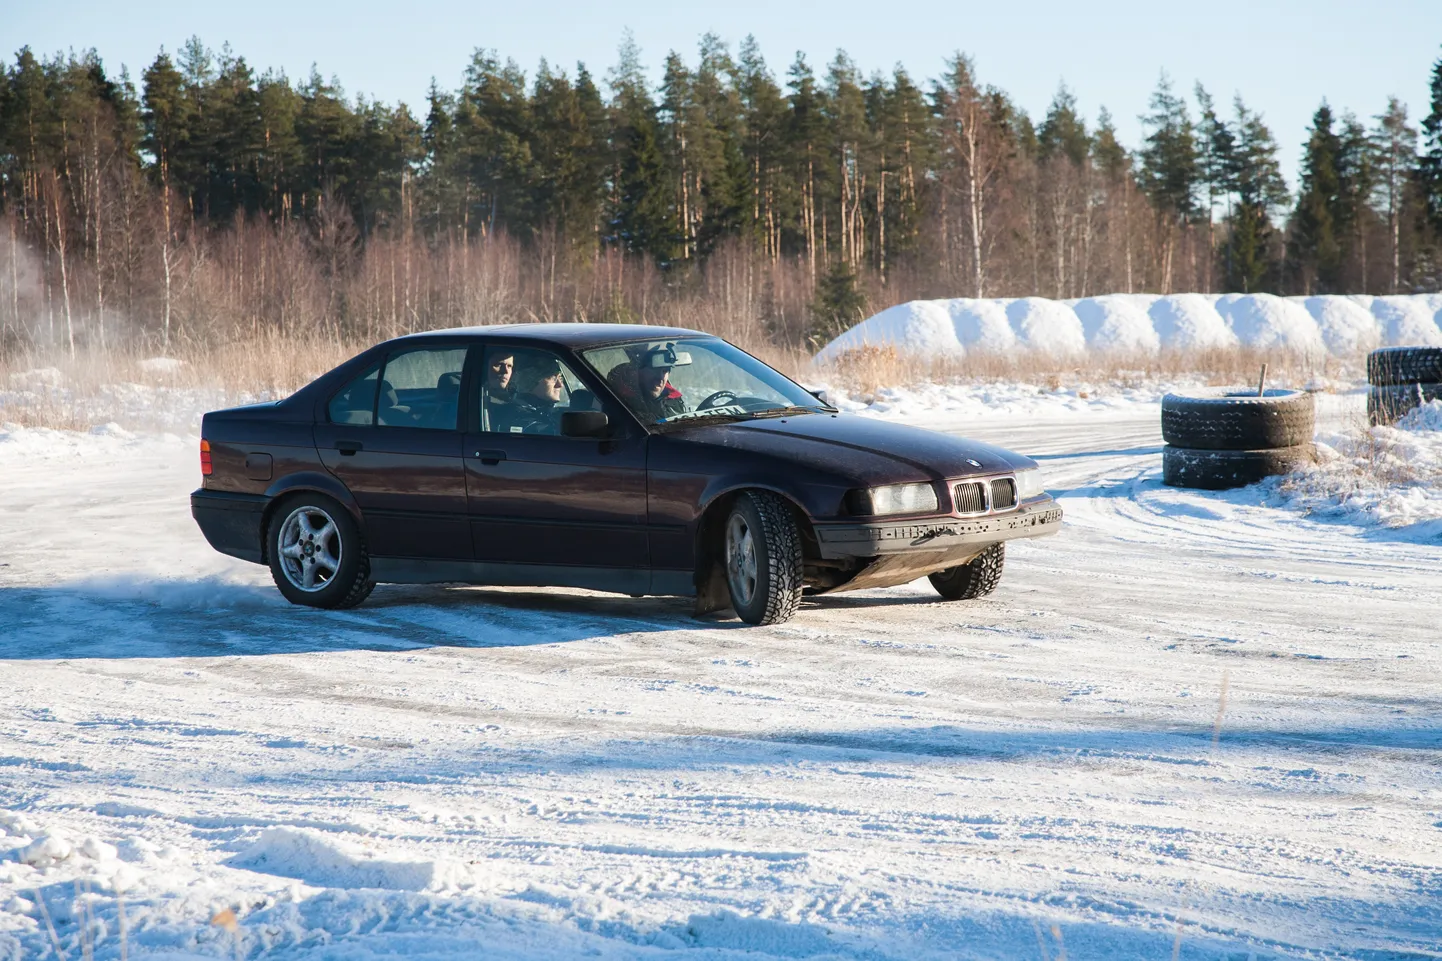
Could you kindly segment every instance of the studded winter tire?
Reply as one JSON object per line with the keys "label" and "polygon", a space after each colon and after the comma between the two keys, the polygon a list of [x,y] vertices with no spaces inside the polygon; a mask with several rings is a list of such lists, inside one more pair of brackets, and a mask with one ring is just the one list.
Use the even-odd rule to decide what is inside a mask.
{"label": "studded winter tire", "polygon": [[791,618],[799,607],[804,586],[802,540],[790,504],[778,495],[764,491],[750,491],[739,496],[732,507],[724,528],[723,563],[733,608],[742,621],[755,625],[778,624]]}
{"label": "studded winter tire", "polygon": [[945,600],[969,600],[985,596],[993,592],[999,584],[1002,576],[1005,558],[1005,543],[996,543],[968,563],[934,573],[929,576],[930,583]]}
{"label": "studded winter tire", "polygon": [[272,511],[266,534],[266,555],[275,584],[282,594],[294,604],[331,609],[354,607],[364,601],[376,585],[370,575],[370,564],[361,532],[347,510],[332,498],[318,494],[305,493],[289,496]]}
{"label": "studded winter tire", "polygon": [[1289,448],[1311,443],[1315,428],[1315,409],[1312,395],[1303,391],[1269,390],[1261,397],[1254,391],[1229,391],[1219,390],[1191,395],[1167,394],[1162,401],[1162,433],[1166,443],[1180,448],[1243,451]]}
{"label": "studded winter tire", "polygon": [[1412,384],[1442,384],[1442,347],[1410,346],[1382,348],[1369,353],[1367,361],[1368,384],[1380,386]]}
{"label": "studded winter tire", "polygon": [[1313,445],[1309,443],[1280,449],[1235,451],[1166,447],[1163,451],[1163,483],[1169,486],[1213,490],[1227,489],[1249,485],[1270,476],[1288,473],[1300,466],[1315,462],[1316,454]]}

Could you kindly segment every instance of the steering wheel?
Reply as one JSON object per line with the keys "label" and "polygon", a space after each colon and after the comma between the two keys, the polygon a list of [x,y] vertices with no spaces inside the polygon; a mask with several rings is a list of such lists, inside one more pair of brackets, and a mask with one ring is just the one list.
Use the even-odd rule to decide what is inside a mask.
{"label": "steering wheel", "polygon": [[711,394],[701,401],[696,409],[701,410],[711,409],[716,407],[725,406],[724,402],[734,402],[738,396],[733,390],[722,389]]}

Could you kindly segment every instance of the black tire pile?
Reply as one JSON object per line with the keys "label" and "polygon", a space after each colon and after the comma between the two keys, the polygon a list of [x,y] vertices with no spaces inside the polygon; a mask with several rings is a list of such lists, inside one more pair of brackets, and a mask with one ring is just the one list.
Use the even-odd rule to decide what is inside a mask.
{"label": "black tire pile", "polygon": [[1410,410],[1424,403],[1442,398],[1442,347],[1389,347],[1373,351],[1368,355],[1367,369],[1369,386],[1368,403],[1368,421],[1374,426],[1392,424]]}
{"label": "black tire pile", "polygon": [[1262,397],[1253,391],[1214,391],[1193,395],[1167,394],[1162,401],[1162,433],[1167,446],[1163,450],[1163,483],[1170,486],[1214,490],[1245,486],[1272,475],[1288,473],[1298,466],[1314,462],[1315,407],[1312,395],[1303,391],[1267,390]]}

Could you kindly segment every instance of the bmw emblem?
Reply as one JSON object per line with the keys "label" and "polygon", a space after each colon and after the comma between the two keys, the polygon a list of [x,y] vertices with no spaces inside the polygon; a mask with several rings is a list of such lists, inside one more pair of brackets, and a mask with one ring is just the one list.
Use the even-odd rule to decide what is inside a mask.
{"label": "bmw emblem", "polygon": [[966,462],[972,466],[979,469],[982,467],[982,464],[976,460],[970,458],[966,458]]}

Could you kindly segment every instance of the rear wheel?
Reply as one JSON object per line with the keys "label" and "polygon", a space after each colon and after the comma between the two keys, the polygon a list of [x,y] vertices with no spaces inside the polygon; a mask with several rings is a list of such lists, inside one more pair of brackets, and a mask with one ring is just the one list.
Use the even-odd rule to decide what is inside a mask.
{"label": "rear wheel", "polygon": [[370,575],[369,559],[358,527],[345,509],[331,498],[317,494],[300,494],[287,499],[273,512],[267,533],[267,555],[274,582],[282,594],[294,604],[332,609],[353,607],[362,602],[375,587]]}
{"label": "rear wheel", "polygon": [[929,575],[930,583],[945,600],[968,600],[985,596],[993,592],[999,585],[1004,568],[1005,542],[999,542],[988,548],[970,562]]}
{"label": "rear wheel", "polygon": [[741,620],[752,625],[766,625],[784,622],[794,615],[800,604],[803,588],[803,557],[801,536],[788,503],[776,494],[754,490],[740,496],[733,506],[725,527],[724,565],[732,605]]}

